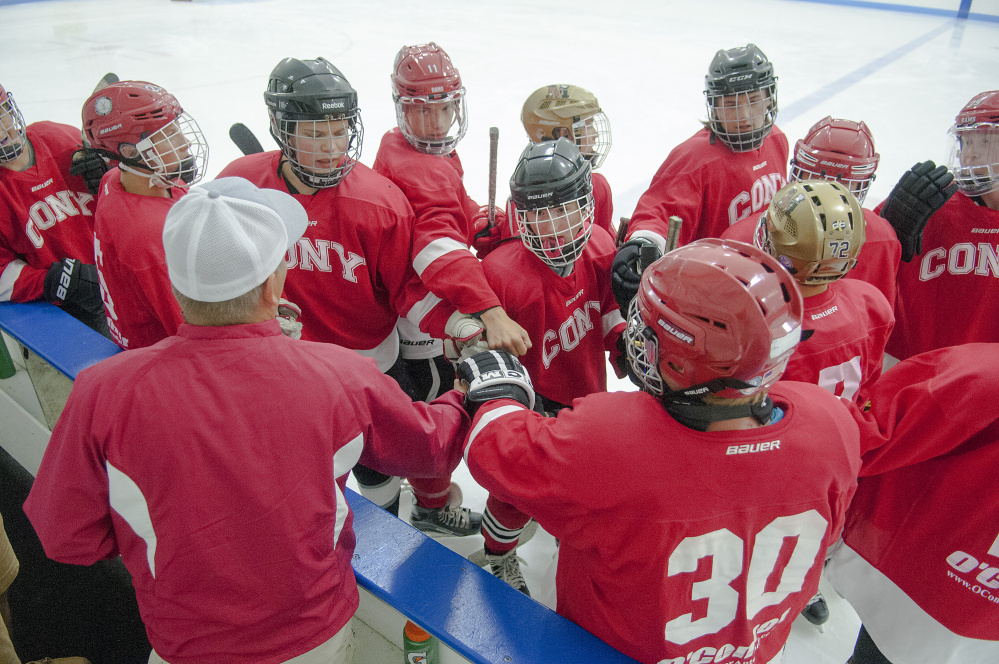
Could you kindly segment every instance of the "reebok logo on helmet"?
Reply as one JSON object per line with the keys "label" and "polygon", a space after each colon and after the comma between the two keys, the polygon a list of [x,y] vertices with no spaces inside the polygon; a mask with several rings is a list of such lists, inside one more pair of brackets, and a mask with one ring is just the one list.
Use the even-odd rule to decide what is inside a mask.
{"label": "reebok logo on helmet", "polygon": [[342,109],[345,105],[345,101],[335,101],[331,102],[322,102],[321,105],[322,109],[325,110]]}

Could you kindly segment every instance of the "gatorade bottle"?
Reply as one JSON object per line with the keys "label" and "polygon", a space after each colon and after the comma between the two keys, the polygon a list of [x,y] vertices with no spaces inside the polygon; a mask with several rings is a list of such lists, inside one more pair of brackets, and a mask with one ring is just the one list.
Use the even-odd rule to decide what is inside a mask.
{"label": "gatorade bottle", "polygon": [[437,639],[411,621],[407,621],[404,630],[404,660],[406,664],[439,664],[439,647]]}

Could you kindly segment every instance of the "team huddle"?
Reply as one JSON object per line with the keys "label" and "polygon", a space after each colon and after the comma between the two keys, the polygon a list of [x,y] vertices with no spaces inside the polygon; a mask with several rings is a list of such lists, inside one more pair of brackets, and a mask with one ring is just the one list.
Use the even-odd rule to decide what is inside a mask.
{"label": "team huddle", "polygon": [[[875,210],[862,207],[881,158],[865,122],[823,117],[793,147],[779,128],[775,67],[755,44],[718,51],[707,68],[704,126],[670,152],[630,217],[614,225],[611,186],[597,170],[611,151],[610,123],[593,93],[568,83],[545,86],[527,96],[521,117],[530,140],[513,168],[507,205],[479,204],[466,193],[457,149],[469,123],[465,87],[447,52],[433,43],[400,49],[390,75],[398,125],[383,135],[371,168],[360,162],[364,131],[356,90],[330,61],[285,58],[271,71],[263,97],[277,151],[250,150],[202,185],[209,148],[196,122],[164,87],[140,80],[100,85],[82,106],[82,130],[50,122],[26,124],[12,96],[0,86],[0,302],[51,301],[126,350],[81,374],[53,434],[25,509],[50,558],[83,565],[120,554],[131,573],[152,649],[149,662],[350,662],[350,620],[359,602],[349,563],[355,540],[343,492],[352,471],[363,496],[398,516],[403,476],[413,489],[412,525],[435,536],[483,536],[482,560],[493,574],[529,596],[516,553],[532,519],[558,539],[557,611],[626,654],[646,664],[778,663],[796,616],[821,625],[830,613],[818,587],[823,572],[864,621],[851,663],[999,662],[999,506],[989,490],[999,447],[999,418],[986,396],[997,386],[999,323],[987,304],[999,298],[999,90],[977,94],[955,117],[950,164],[916,163]],[[462,460],[489,495],[482,514],[465,507],[451,474]],[[640,391],[607,392],[607,363]],[[883,374],[886,352],[901,362]]]}

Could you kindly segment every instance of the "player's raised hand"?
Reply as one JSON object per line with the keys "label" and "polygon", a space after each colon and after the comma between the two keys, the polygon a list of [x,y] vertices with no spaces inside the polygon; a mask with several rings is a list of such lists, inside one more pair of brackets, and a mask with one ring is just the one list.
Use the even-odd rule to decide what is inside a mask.
{"label": "player's raised hand", "polygon": [[486,337],[490,350],[504,350],[515,356],[522,356],[532,347],[532,343],[526,330],[510,318],[501,307],[494,307],[485,311],[479,316],[486,329]]}
{"label": "player's raised hand", "polygon": [[[648,264],[662,255],[655,243],[647,239],[637,238],[628,241],[621,246],[614,258],[612,265],[611,281],[613,294],[618,305],[622,312],[627,312],[631,301],[637,295],[640,284],[641,274],[644,264]],[[643,253],[647,254],[653,252],[653,260],[643,259]]]}
{"label": "player's raised hand", "polygon": [[109,169],[109,164],[99,151],[88,148],[80,148],[72,153],[69,174],[82,177],[90,194],[96,196],[99,190],[100,183],[103,176]]}
{"label": "player's raised hand", "polygon": [[953,176],[945,166],[936,166],[932,160],[916,164],[905,172],[883,205],[881,214],[893,227],[902,247],[902,260],[909,263],[914,256],[922,253],[922,235],[931,216],[942,207],[957,190]]}

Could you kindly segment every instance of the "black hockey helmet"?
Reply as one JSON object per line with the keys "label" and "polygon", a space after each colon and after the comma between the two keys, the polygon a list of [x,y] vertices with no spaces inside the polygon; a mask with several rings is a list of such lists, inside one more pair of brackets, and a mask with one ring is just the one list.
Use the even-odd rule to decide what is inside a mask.
{"label": "black hockey helmet", "polygon": [[549,266],[558,270],[569,267],[581,254],[590,236],[594,212],[592,192],[591,165],[573,142],[566,138],[529,144],[520,157],[510,182],[510,188],[521,238],[525,246]]}
{"label": "black hockey helmet", "polygon": [[[743,47],[719,50],[711,61],[705,80],[705,92],[709,125],[718,138],[736,152],[752,150],[759,147],[774,125],[777,112],[776,77],[773,72],[773,65],[755,44],[750,43]],[[723,98],[738,95],[744,97],[737,100],[737,105],[749,106],[746,96],[759,91],[765,96],[763,103],[753,104],[750,112],[754,119],[752,128],[744,131],[734,129],[732,120],[726,121],[722,116]],[[738,113],[730,109],[728,113]]]}
{"label": "black hockey helmet", "polygon": [[522,153],[510,181],[511,196],[516,207],[521,210],[536,209],[561,204],[587,196],[592,192],[591,165],[573,142],[565,138],[556,140],[529,144]]}
{"label": "black hockey helmet", "polygon": [[[363,138],[363,127],[357,102],[357,94],[341,72],[324,58],[319,57],[312,60],[284,59],[272,70],[264,96],[270,118],[270,131],[297,176],[307,185],[317,188],[334,187],[347,175],[359,159]],[[327,136],[333,132],[329,128],[330,121],[346,121],[346,145],[333,147],[328,144],[317,145],[318,140],[311,141],[311,149],[304,149],[297,145],[296,135],[299,123],[308,122],[323,125],[318,133],[312,131],[308,136]],[[320,167],[316,164],[328,159],[331,153],[337,154],[338,162],[332,167]]]}

